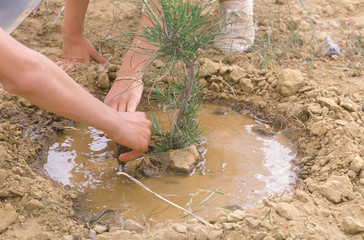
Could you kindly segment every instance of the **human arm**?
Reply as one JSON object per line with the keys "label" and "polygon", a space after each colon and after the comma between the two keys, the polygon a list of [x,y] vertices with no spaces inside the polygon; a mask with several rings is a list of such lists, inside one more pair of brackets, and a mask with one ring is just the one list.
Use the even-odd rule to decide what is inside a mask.
{"label": "human arm", "polygon": [[[144,27],[149,27],[154,24],[149,20],[153,17],[146,16],[148,15],[144,10],[142,16],[139,22],[139,26],[137,30],[136,37],[134,37],[131,47],[126,53],[118,72],[117,78],[123,78],[123,80],[114,82],[104,101],[108,105],[116,110],[121,112],[125,111],[130,112],[134,112],[140,101],[143,89],[143,84],[139,84],[142,79],[145,71],[151,59],[151,55],[144,52],[152,52],[157,48],[153,45],[149,44],[147,40],[141,37],[141,32]],[[153,0],[153,4],[158,8],[162,8],[157,0]]]}
{"label": "human arm", "polygon": [[98,63],[106,63],[105,59],[100,55],[92,45],[88,39],[83,35],[83,25],[86,14],[87,8],[90,0],[65,0],[65,7],[64,20],[62,24],[62,33],[63,41],[62,56],[62,60],[56,63],[64,70],[68,70],[76,66],[88,66],[92,60],[96,61]]}
{"label": "human arm", "polygon": [[[144,74],[144,69],[148,61],[149,55],[138,53],[143,49],[153,50],[155,48],[139,37],[135,37],[133,41],[132,46],[125,55],[119,70],[117,77],[121,77],[125,80],[119,81],[115,81],[106,97],[104,101],[107,105],[120,112],[135,112],[136,108],[140,101],[143,90],[143,86],[139,82],[132,79],[142,79]],[[63,39],[63,60],[57,63],[62,69],[67,70],[79,65],[87,66],[94,57],[96,62],[103,62],[105,61],[97,58],[98,54],[87,39],[85,37],[82,32],[83,25],[89,1],[90,0],[66,0],[65,13],[64,20],[62,25]],[[143,26],[149,26],[152,24],[144,13],[140,20],[140,25],[138,29],[139,35]],[[160,4],[155,0],[155,4]]]}
{"label": "human arm", "polygon": [[0,81],[6,90],[19,96],[23,97],[38,106],[55,113],[75,120],[102,130],[106,133],[111,140],[122,145],[134,149],[130,152],[120,155],[119,160],[125,162],[136,158],[142,155],[147,149],[149,144],[151,124],[146,118],[145,113],[135,112],[137,113],[118,112],[104,104],[81,87],[71,78],[48,58],[24,46],[0,29]]}

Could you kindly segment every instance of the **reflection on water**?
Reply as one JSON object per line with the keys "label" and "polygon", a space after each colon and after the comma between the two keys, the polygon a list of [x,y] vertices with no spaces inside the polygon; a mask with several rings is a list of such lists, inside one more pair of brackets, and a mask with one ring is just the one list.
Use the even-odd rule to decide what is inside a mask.
{"label": "reflection on water", "polygon": [[[203,105],[200,116],[201,125],[204,129],[207,140],[204,164],[191,176],[168,176],[150,179],[143,179],[142,183],[164,197],[183,207],[191,200],[191,194],[201,191],[193,200],[191,206],[192,210],[207,209],[216,209],[216,207],[233,206],[249,207],[267,195],[273,193],[279,189],[288,185],[294,181],[294,176],[290,162],[296,155],[291,151],[288,140],[282,135],[278,133],[272,137],[261,136],[251,131],[256,122],[247,116],[229,110],[226,115],[214,115],[217,106],[211,105]],[[182,213],[163,202],[135,184],[123,181],[124,177],[115,175],[117,161],[113,156],[115,147],[114,143],[104,138],[98,137],[96,129],[77,124],[78,131],[68,131],[59,137],[57,141],[50,149],[47,163],[44,167],[52,179],[71,186],[85,193],[89,210],[97,215],[107,209],[121,209],[129,217],[134,217],[157,221],[169,219],[179,220]],[[211,211],[207,210],[198,212],[204,216],[209,215]],[[210,197],[211,192],[200,190],[218,190]]]}

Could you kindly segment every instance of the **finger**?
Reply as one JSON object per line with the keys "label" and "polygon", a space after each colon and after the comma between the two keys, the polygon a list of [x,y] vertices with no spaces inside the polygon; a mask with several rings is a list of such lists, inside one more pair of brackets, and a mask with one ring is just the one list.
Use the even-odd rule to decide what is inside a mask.
{"label": "finger", "polygon": [[100,130],[99,129],[98,136],[108,138],[106,139],[110,139],[110,137],[104,132]]}
{"label": "finger", "polygon": [[137,107],[138,103],[134,101],[129,101],[127,107],[127,112],[135,112]]}
{"label": "finger", "polygon": [[104,103],[108,106],[116,111],[118,111],[118,102],[116,100],[112,99],[110,100],[109,98],[105,98]]}
{"label": "finger", "polygon": [[123,102],[119,103],[116,110],[119,112],[126,112],[127,108],[126,110],[126,103],[125,103],[122,101]]}
{"label": "finger", "polygon": [[123,162],[127,162],[135,159],[143,155],[143,153],[141,152],[137,152],[139,151],[132,150],[132,151],[124,153],[119,156],[119,161]]}
{"label": "finger", "polygon": [[63,61],[59,61],[55,64],[58,66],[63,70],[65,70],[65,63]]}
{"label": "finger", "polygon": [[99,129],[98,134],[101,138],[102,137],[105,136],[105,132],[100,130]]}
{"label": "finger", "polygon": [[105,57],[104,59],[97,51],[93,51],[91,54],[91,59],[95,61],[96,62],[101,64],[106,63]]}

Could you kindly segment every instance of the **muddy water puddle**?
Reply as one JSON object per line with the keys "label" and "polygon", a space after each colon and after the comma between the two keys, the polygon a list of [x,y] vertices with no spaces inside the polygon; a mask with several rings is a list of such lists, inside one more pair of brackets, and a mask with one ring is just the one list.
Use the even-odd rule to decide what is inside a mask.
{"label": "muddy water puddle", "polygon": [[[204,159],[194,173],[189,176],[174,175],[141,180],[142,183],[152,190],[180,206],[197,210],[199,215],[206,217],[221,207],[233,209],[250,207],[266,196],[288,188],[295,178],[290,161],[296,157],[288,140],[283,134],[277,132],[272,136],[266,136],[256,133],[252,129],[259,124],[247,115],[242,114],[229,110],[221,113],[221,107],[213,105],[203,105],[199,118],[206,137]],[[154,196],[137,185],[116,174],[117,161],[114,156],[115,144],[109,140],[98,136],[96,129],[82,125],[76,123],[75,130],[68,130],[63,134],[59,136],[57,142],[53,144],[49,150],[48,161],[44,168],[51,178],[65,185],[69,185],[73,188],[85,194],[88,215],[93,216],[99,215],[107,209],[122,210],[118,213],[109,215],[110,221],[119,221],[121,217],[132,218],[142,222],[147,221],[151,223],[171,219],[177,220],[182,219],[183,213]]]}

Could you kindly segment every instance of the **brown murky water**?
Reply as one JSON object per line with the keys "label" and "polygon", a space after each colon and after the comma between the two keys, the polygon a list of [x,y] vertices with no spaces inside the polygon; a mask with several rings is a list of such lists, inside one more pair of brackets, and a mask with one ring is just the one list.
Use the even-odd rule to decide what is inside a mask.
{"label": "brown murky water", "polygon": [[[149,188],[171,201],[184,207],[192,200],[190,206],[192,210],[201,210],[197,213],[202,216],[206,216],[219,207],[248,207],[256,203],[265,196],[272,194],[289,186],[294,180],[294,173],[291,168],[290,162],[295,156],[291,149],[288,139],[278,132],[272,137],[266,137],[253,132],[252,127],[258,123],[246,115],[228,110],[226,115],[217,115],[213,113],[220,107],[212,105],[203,105],[200,116],[201,125],[204,129],[207,140],[205,159],[191,176],[168,176],[157,178],[140,180]],[[140,221],[156,222],[168,219],[180,219],[184,214],[177,209],[163,202],[137,185],[128,181],[124,177],[115,175],[117,162],[113,156],[115,148],[114,143],[104,138],[98,137],[96,129],[80,125],[76,125],[77,130],[69,130],[59,137],[57,141],[49,150],[48,162],[44,167],[51,178],[85,193],[87,206],[91,215],[98,215],[107,209],[123,210],[111,217],[116,220],[122,216],[136,218]],[[192,198],[194,192],[196,196]]]}

